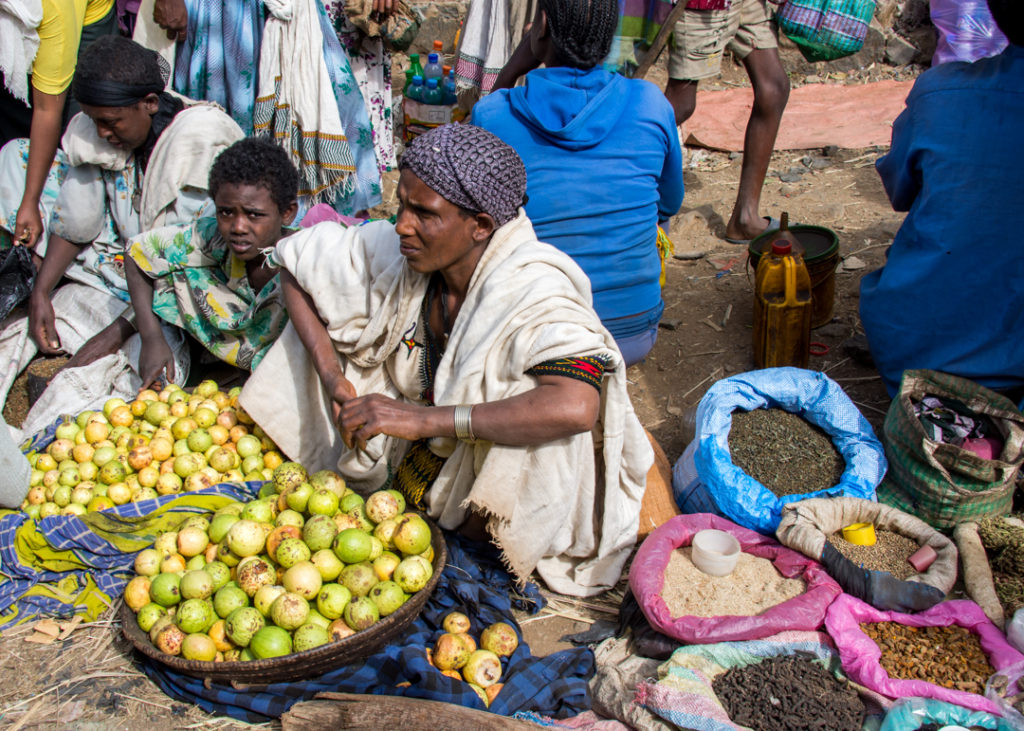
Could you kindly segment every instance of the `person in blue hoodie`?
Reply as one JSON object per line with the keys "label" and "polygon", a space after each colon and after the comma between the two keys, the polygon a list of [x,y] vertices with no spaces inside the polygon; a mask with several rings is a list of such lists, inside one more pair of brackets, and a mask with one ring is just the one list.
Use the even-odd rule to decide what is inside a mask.
{"label": "person in blue hoodie", "polygon": [[992,16],[1011,44],[997,55],[968,64],[960,62],[941,64],[920,75],[907,98],[906,108],[893,124],[891,149],[876,165],[894,210],[909,212],[891,245],[884,267],[863,277],[860,288],[860,316],[873,358],[890,394],[896,394],[903,370],[927,368],[967,378],[991,389],[1006,390],[1019,399],[1024,383],[1024,286],[1024,252],[1016,238],[1014,223],[1024,201],[1024,146],[1020,145],[1024,122],[1024,5],[1018,0],[988,0]]}
{"label": "person in blue hoodie", "polygon": [[[617,0],[540,0],[531,28],[499,76],[493,92],[474,105],[471,122],[495,134],[518,152],[527,169],[527,212],[538,238],[569,254],[590,278],[596,312],[615,339],[628,366],[641,361],[653,347],[662,310],[659,227],[678,211],[684,195],[681,151],[672,108],[655,84],[606,72],[599,66],[609,51],[617,21]],[[511,88],[525,73],[525,85]]]}

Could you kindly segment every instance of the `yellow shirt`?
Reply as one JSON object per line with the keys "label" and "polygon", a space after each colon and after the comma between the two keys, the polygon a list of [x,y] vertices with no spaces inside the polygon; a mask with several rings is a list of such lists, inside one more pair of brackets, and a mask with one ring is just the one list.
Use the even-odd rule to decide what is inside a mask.
{"label": "yellow shirt", "polygon": [[80,40],[83,27],[104,19],[116,0],[42,0],[43,18],[37,31],[40,39],[40,45],[32,68],[32,86],[41,92],[56,95],[67,90],[75,71]]}

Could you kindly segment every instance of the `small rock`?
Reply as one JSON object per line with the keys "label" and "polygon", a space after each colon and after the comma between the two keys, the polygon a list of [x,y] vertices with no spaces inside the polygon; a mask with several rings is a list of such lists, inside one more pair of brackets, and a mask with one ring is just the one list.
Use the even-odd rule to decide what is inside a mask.
{"label": "small rock", "polygon": [[730,160],[734,160],[738,159],[742,157],[742,153],[737,151],[731,151],[728,156]]}
{"label": "small rock", "polygon": [[682,319],[662,319],[659,323],[659,327],[667,330],[674,331],[681,325]]}
{"label": "small rock", "polygon": [[840,148],[836,145],[827,145],[823,150],[823,154],[828,157],[835,157],[839,154]]}
{"label": "small rock", "polygon": [[821,78],[816,75],[807,75],[804,79],[804,84],[815,84],[821,82]]}
{"label": "small rock", "polygon": [[855,256],[844,258],[842,262],[844,270],[850,271],[854,271],[865,268],[866,264],[862,260]]}
{"label": "small rock", "polygon": [[706,255],[706,251],[684,251],[682,252],[677,252],[673,253],[673,258],[682,261],[693,261],[701,259]]}
{"label": "small rock", "polygon": [[897,66],[902,66],[908,64],[914,59],[917,54],[917,48],[909,42],[897,35],[894,35],[886,40],[885,55],[886,61],[891,64]]}
{"label": "small rock", "polygon": [[803,171],[796,168],[791,168],[790,170],[784,173],[780,173],[778,176],[780,181],[784,183],[794,183],[798,182],[802,179]]}
{"label": "small rock", "polygon": [[798,190],[792,185],[785,184],[779,187],[779,194],[785,197],[789,197]]}

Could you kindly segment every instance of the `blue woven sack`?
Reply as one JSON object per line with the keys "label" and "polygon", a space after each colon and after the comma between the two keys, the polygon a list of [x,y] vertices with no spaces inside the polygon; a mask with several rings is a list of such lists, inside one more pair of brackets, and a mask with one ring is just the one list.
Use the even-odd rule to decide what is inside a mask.
{"label": "blue woven sack", "polygon": [[776,21],[780,30],[797,45],[807,61],[830,61],[856,53],[863,45],[875,8],[875,0],[787,0],[776,13]]}
{"label": "blue woven sack", "polygon": [[[772,368],[739,374],[718,381],[706,392],[697,409],[695,437],[673,468],[673,495],[683,513],[709,512],[721,515],[744,527],[766,534],[774,534],[784,505],[811,497],[843,496],[874,500],[876,488],[888,468],[884,452],[870,425],[838,384],[819,372],[794,368]],[[798,415],[825,431],[846,463],[846,468],[838,483],[832,487],[807,494],[778,497],[732,462],[728,442],[733,410],[749,411],[758,408],[780,408]]]}

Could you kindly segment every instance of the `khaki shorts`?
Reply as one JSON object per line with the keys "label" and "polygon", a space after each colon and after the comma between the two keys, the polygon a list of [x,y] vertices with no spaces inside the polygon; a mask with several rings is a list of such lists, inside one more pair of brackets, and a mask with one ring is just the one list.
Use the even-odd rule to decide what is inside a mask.
{"label": "khaki shorts", "polygon": [[684,10],[682,21],[678,21],[673,32],[673,46],[670,52],[669,78],[695,81],[712,77],[719,74],[724,51],[728,48],[741,60],[755,49],[777,48],[777,30],[765,0],[733,0],[730,8],[723,10]]}

